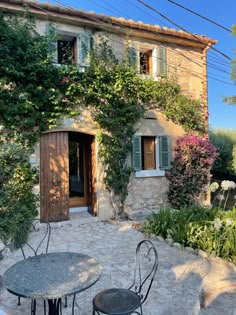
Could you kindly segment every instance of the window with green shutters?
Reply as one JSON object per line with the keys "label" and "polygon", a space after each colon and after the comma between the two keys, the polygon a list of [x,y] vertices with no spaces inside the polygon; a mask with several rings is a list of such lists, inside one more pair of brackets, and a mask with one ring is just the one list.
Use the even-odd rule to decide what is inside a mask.
{"label": "window with green shutters", "polygon": [[77,64],[82,71],[86,66],[87,68],[90,64],[91,36],[91,32],[82,32],[78,34],[74,34],[58,29],[51,24],[46,25],[46,33],[49,35],[54,35],[55,39],[52,43],[52,47],[51,51],[52,62],[56,64]]}
{"label": "window with green shutters", "polygon": [[132,153],[133,167],[135,171],[146,171],[167,170],[170,168],[171,154],[170,138],[167,136],[161,136],[157,137],[151,136],[135,136],[133,139],[133,151]]}

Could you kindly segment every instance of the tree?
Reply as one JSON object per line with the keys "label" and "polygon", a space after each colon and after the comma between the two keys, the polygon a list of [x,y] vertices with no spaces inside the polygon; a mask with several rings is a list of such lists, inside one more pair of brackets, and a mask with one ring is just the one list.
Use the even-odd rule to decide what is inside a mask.
{"label": "tree", "polygon": [[[236,58],[231,61],[232,68],[231,75],[232,80],[236,81]],[[236,104],[236,96],[230,96],[232,97],[228,97],[224,98],[224,101],[231,105]],[[236,25],[233,25],[232,29],[232,33],[235,37],[236,35]]]}

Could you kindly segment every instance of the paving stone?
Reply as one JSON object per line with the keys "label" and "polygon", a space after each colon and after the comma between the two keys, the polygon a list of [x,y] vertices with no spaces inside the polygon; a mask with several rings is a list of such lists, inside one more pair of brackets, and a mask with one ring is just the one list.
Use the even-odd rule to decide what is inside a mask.
{"label": "paving stone", "polygon": [[[143,307],[144,315],[151,315],[236,315],[236,291],[232,290],[228,292],[227,287],[236,288],[236,282],[235,267],[212,257],[200,257],[171,246],[155,237],[151,239],[158,249],[159,263],[157,275],[149,296]],[[86,291],[79,293],[76,297],[76,314],[85,315],[92,314],[92,299],[96,293],[106,288],[119,285],[127,288],[131,284],[135,260],[135,251],[137,243],[148,236],[132,228],[132,222],[119,222],[115,225],[104,222],[85,213],[74,213],[69,221],[58,223],[52,223],[52,230],[49,251],[76,251],[96,257],[100,262],[103,268],[103,273],[99,281]],[[24,315],[30,313],[30,301],[22,298],[22,305],[17,307],[17,297],[4,290],[1,302],[11,315]],[[22,259],[22,253],[18,250],[11,252],[0,261],[0,274],[4,273],[9,266]],[[40,230],[36,233],[31,233],[29,239],[32,245],[36,245],[42,231]],[[71,315],[72,297],[68,297],[68,308],[63,308],[63,315]],[[37,315],[43,315],[43,306],[42,301],[37,304]],[[201,308],[201,297],[205,306]],[[211,292],[210,299],[206,299]]]}

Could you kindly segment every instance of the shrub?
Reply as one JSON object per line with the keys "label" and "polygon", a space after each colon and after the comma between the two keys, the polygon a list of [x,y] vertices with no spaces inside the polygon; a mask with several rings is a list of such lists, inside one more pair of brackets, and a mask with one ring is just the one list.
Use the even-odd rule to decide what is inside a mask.
{"label": "shrub", "polygon": [[183,245],[203,250],[214,255],[236,263],[236,209],[229,211],[224,211],[217,208],[213,208],[211,209],[198,206],[183,208],[179,210],[167,209],[161,209],[159,213],[153,213],[146,221],[144,225],[144,231],[149,234],[151,233],[156,235],[160,235],[165,238],[171,238],[174,242],[178,242]]}
{"label": "shrub", "polygon": [[162,209],[157,213],[153,213],[147,220],[144,225],[144,229],[146,233],[151,233],[156,235],[160,235],[165,238],[171,238],[175,241],[185,245],[187,244],[187,236],[189,224],[193,222],[202,222],[210,220],[213,220],[216,215],[217,215],[219,210],[215,208],[213,209],[209,209],[196,205],[192,207],[183,207],[178,210],[167,208]]}
{"label": "shrub", "polygon": [[188,206],[196,203],[201,196],[206,190],[206,188],[210,180],[210,169],[217,155],[216,148],[206,140],[204,140],[196,136],[186,136],[181,138],[177,141],[177,145],[175,149],[175,156],[170,171],[166,174],[169,181],[169,186],[168,199],[172,206],[179,208],[184,205]]}
{"label": "shrub", "polygon": [[212,169],[213,179],[223,180],[225,179],[236,180],[236,132],[227,130],[213,130],[209,132],[210,137],[210,141],[213,145],[217,147],[219,153],[218,157],[213,164]]}
{"label": "shrub", "polygon": [[38,197],[32,193],[33,182],[31,170],[29,162],[28,150],[19,144],[11,142],[13,143],[1,143],[0,146],[0,238],[5,242],[14,239],[19,225],[26,220],[36,217],[37,212],[37,203]]}

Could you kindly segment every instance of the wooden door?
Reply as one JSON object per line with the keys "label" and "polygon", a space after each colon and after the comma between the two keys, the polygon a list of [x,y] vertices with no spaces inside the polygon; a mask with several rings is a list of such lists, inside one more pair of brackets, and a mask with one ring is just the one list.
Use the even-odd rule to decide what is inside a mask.
{"label": "wooden door", "polygon": [[69,219],[69,173],[68,132],[54,132],[42,134],[40,144],[40,202],[41,210],[40,215],[41,219],[51,222],[61,221]]}

